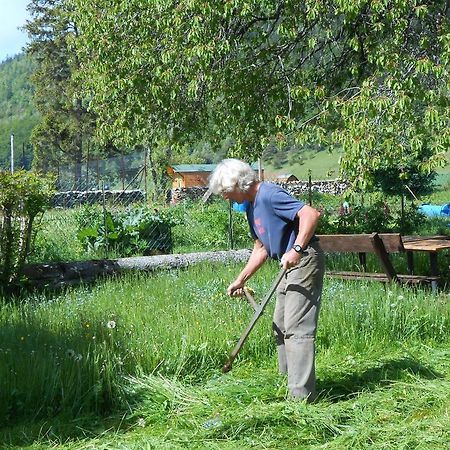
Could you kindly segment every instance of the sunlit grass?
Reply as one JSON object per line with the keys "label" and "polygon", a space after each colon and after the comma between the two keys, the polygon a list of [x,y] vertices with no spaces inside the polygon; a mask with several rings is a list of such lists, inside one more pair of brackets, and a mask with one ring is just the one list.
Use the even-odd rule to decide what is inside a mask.
{"label": "sunlit grass", "polygon": [[[240,268],[236,266],[202,265],[186,270],[165,272],[153,275],[132,275],[100,283],[92,288],[81,287],[52,298],[37,296],[15,304],[3,304],[0,309],[0,370],[1,422],[8,427],[0,429],[0,448],[21,444],[22,448],[100,449],[105,448],[356,448],[442,448],[448,440],[450,369],[449,336],[450,310],[448,293],[433,295],[429,291],[375,283],[348,283],[326,280],[318,337],[318,375],[319,402],[313,406],[286,401],[286,379],[277,373],[270,323],[273,302],[253,331],[231,373],[224,375],[219,371],[253,313],[244,299],[230,299],[225,294],[226,287]],[[259,300],[266,292],[279,269],[270,263],[250,281]]]}

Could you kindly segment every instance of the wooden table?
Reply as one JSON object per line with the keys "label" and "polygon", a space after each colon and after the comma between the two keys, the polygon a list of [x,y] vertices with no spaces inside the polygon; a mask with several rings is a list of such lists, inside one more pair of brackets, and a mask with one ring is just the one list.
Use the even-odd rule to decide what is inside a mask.
{"label": "wooden table", "polygon": [[[438,256],[437,257],[439,251],[450,249],[450,237],[444,236],[431,236],[427,237],[411,236],[405,236],[403,239],[403,246],[407,253],[408,271],[412,275],[414,271],[413,252],[420,251],[429,253],[430,261],[430,275],[432,276],[439,277]],[[432,291],[437,291],[437,281],[432,281]]]}

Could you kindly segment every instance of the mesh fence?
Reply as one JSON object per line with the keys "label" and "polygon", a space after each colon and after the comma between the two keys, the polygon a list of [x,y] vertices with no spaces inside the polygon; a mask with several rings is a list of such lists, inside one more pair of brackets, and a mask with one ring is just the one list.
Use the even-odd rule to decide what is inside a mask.
{"label": "mesh fence", "polygon": [[154,202],[154,185],[147,175],[148,165],[140,153],[99,161],[92,161],[82,169],[74,167],[59,168],[57,184],[60,190],[54,197],[52,208],[45,213],[38,224],[31,258],[31,262],[48,262],[125,257],[132,256],[249,248],[252,244],[244,214],[233,210],[229,202],[216,198],[204,203],[200,200],[185,200],[173,205],[167,203],[167,197]]}

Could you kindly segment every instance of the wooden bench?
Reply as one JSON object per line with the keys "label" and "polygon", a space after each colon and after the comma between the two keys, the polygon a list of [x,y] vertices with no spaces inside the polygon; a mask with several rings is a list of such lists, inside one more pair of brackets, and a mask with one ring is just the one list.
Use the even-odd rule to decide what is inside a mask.
{"label": "wooden bench", "polygon": [[[401,235],[397,233],[373,233],[371,234],[356,234],[318,235],[320,245],[325,252],[330,253],[357,253],[363,270],[358,272],[346,271],[326,271],[327,275],[342,279],[359,280],[370,280],[386,282],[424,283],[436,283],[440,277],[432,276],[414,275],[410,274],[406,275],[397,273],[393,266],[389,256],[390,253],[396,253],[405,252]],[[366,253],[373,253],[377,256],[384,273],[371,273],[367,272],[366,259]]]}

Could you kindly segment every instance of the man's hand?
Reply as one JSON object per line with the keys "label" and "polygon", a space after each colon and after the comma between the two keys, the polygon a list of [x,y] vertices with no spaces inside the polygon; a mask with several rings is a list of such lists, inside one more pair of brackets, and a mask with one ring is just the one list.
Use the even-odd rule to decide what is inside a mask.
{"label": "man's hand", "polygon": [[245,283],[238,279],[237,279],[232,283],[231,283],[227,289],[227,293],[229,296],[236,297],[240,297],[245,295],[243,290]]}
{"label": "man's hand", "polygon": [[291,249],[282,256],[281,261],[281,266],[286,270],[297,265],[301,259],[301,255],[298,253],[293,249]]}

